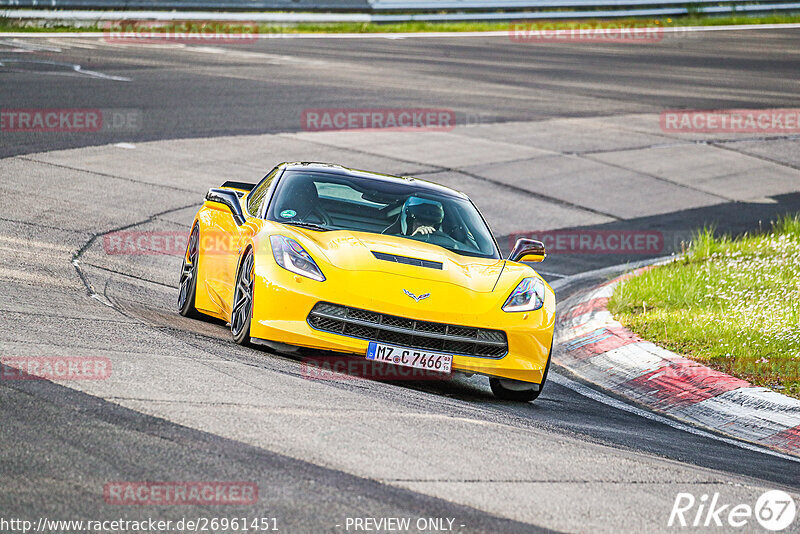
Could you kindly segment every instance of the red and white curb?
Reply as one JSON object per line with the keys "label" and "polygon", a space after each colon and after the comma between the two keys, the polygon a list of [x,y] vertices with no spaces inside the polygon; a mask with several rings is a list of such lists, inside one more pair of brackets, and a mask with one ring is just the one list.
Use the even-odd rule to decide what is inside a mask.
{"label": "red and white curb", "polygon": [[577,376],[656,411],[686,422],[800,457],[800,401],[712,369],[643,340],[617,322],[605,307],[616,286],[626,278],[640,273],[644,269],[639,269],[567,300],[558,318],[556,339],[561,349],[554,354],[554,362],[568,369]]}

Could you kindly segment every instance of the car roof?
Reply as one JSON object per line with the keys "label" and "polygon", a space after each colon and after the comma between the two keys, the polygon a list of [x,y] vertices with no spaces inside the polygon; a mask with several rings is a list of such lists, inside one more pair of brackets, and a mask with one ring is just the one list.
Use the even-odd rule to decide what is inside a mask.
{"label": "car roof", "polygon": [[348,168],[340,165],[320,162],[285,162],[278,165],[287,170],[292,170],[315,171],[324,173],[363,178],[396,183],[410,184],[433,191],[452,196],[468,199],[469,197],[461,192],[433,182],[412,177],[404,177]]}

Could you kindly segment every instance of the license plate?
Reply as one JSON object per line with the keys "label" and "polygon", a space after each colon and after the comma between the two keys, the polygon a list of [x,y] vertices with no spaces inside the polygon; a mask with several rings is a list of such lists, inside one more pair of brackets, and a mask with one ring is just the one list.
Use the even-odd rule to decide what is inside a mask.
{"label": "license plate", "polygon": [[451,373],[453,355],[448,354],[426,351],[427,350],[407,348],[370,341],[366,355],[367,359],[409,367],[445,373]]}

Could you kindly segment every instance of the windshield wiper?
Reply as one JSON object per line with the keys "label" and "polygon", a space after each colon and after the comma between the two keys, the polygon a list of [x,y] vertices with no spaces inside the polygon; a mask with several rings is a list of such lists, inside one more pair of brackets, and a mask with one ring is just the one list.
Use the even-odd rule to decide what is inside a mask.
{"label": "windshield wiper", "polygon": [[288,221],[283,223],[285,224],[294,225],[300,227],[320,231],[330,231],[331,229],[327,227],[313,223],[309,222],[301,221]]}

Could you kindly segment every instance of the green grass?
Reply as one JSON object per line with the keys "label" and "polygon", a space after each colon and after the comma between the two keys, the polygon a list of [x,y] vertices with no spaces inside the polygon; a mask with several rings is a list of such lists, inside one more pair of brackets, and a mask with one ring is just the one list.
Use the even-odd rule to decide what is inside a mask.
{"label": "green grass", "polygon": [[733,239],[728,236],[716,236],[711,228],[698,233],[683,257],[666,265],[654,268],[618,285],[609,303],[609,309],[621,323],[645,339],[719,370],[747,380],[756,385],[771,387],[784,393],[800,398],[800,214],[785,217],[773,224],[770,232]]}
{"label": "green grass", "polygon": [[[508,31],[512,21],[475,22],[413,22],[378,24],[374,23],[328,23],[258,24],[258,33],[377,33],[495,31]],[[563,20],[557,21],[531,21],[538,25],[546,25],[547,29],[568,29],[584,23],[601,24],[605,22],[616,24],[624,23],[637,25],[670,26],[693,26],[712,25],[800,23],[800,14],[774,14],[755,16],[724,16],[714,17],[695,15],[679,17],[666,17],[658,19],[600,19],[576,21]],[[0,32],[45,32],[104,31],[104,23],[77,23],[73,24],[63,21],[26,20],[0,17]],[[252,27],[244,31],[252,32]],[[232,27],[238,23],[231,23]]]}

